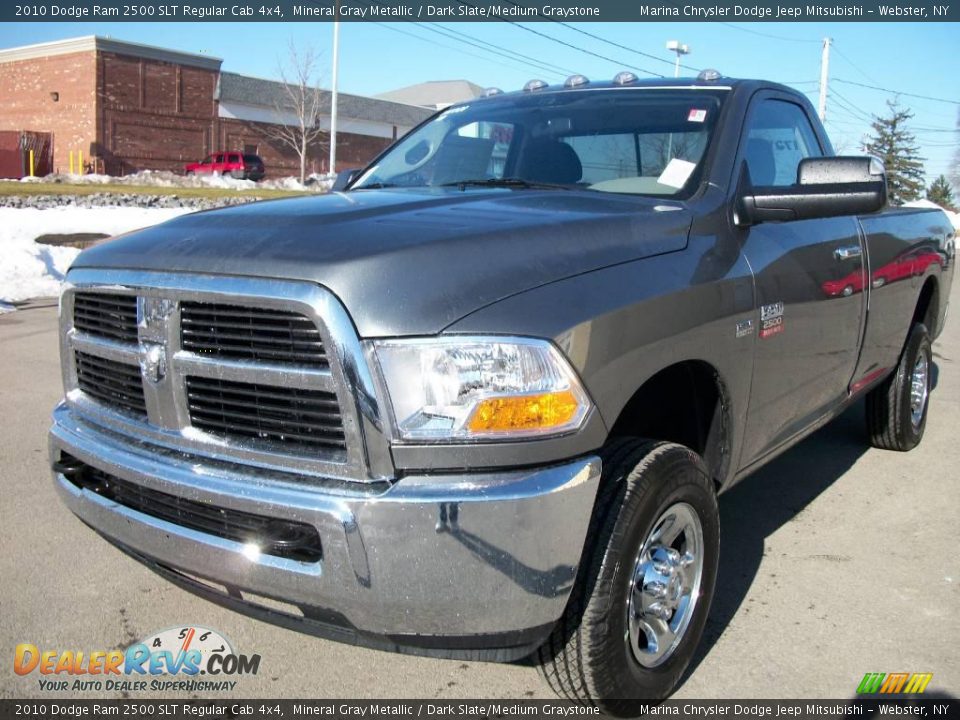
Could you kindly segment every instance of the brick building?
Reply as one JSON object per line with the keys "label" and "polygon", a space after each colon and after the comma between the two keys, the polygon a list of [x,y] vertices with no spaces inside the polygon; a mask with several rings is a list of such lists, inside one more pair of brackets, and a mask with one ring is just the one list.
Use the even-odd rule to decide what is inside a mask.
{"label": "brick building", "polygon": [[[283,108],[284,89],[281,83],[221,71],[221,59],[92,36],[0,50],[0,130],[33,131],[53,134],[53,168],[65,173],[70,152],[82,152],[86,166],[117,176],[144,169],[180,170],[184,164],[219,150],[238,150],[262,155],[270,176],[296,174],[300,165],[295,153],[267,135],[267,125],[293,119]],[[430,115],[430,109],[402,103],[341,93],[338,97],[337,169],[363,165],[390,142]],[[318,147],[310,156],[310,170],[326,173],[327,153]],[[321,127],[329,127],[329,115],[316,118]]]}

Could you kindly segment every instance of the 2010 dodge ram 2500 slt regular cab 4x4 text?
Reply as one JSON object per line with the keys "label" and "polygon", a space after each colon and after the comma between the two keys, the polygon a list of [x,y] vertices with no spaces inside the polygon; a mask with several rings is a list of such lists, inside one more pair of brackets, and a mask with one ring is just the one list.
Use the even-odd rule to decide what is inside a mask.
{"label": "2010 dodge ram 2500 slt regular cab 4x4 text", "polygon": [[[72,265],[61,301],[64,401],[55,409],[50,444],[56,487],[69,508],[104,537],[173,580],[231,607],[326,636],[386,649],[505,661],[535,653],[547,682],[562,695],[625,713],[624,699],[667,696],[690,660],[704,628],[717,577],[720,532],[716,495],[866,395],[868,437],[875,447],[908,451],[923,437],[931,373],[931,342],[943,326],[953,269],[953,230],[942,212],[886,206],[883,167],[869,158],[838,157],[804,96],[779,84],[718,78],[642,82],[623,72],[610,84],[575,77],[562,87],[529,86],[446,108],[404,137],[334,193],[191,214],[89,249]],[[266,608],[262,596],[296,607],[296,613]]]}

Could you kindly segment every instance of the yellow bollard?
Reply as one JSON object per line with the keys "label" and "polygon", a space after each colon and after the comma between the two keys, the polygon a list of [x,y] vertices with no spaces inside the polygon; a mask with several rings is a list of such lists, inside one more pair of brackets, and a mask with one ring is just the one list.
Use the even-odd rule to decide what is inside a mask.
{"label": "yellow bollard", "polygon": [[74,155],[73,150],[69,151],[69,174],[73,174],[74,172]]}
{"label": "yellow bollard", "polygon": [[35,177],[35,159],[34,150],[30,148],[29,153],[29,173],[30,177]]}
{"label": "yellow bollard", "polygon": [[83,155],[82,150],[78,150],[78,159],[77,168],[78,174],[84,174],[83,159]]}

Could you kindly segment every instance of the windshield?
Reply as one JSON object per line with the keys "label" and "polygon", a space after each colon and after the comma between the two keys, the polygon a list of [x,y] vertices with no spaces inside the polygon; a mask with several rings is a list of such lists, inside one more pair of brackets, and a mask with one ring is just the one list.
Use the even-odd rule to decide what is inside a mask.
{"label": "windshield", "polygon": [[577,188],[606,192],[682,197],[689,195],[699,181],[701,165],[726,91],[650,88],[546,93],[480,100],[448,108],[401,140],[364,172],[351,189],[391,187],[480,186]]}

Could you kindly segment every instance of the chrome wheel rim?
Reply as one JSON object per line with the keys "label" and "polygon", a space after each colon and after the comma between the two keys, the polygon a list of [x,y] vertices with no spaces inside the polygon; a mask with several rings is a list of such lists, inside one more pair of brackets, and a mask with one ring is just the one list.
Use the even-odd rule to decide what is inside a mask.
{"label": "chrome wheel rim", "polygon": [[704,549],[702,525],[696,511],[688,503],[676,503],[668,508],[658,519],[642,545],[635,560],[627,596],[627,640],[637,662],[644,667],[656,667],[664,662],[672,655],[687,631],[699,600],[704,563]]}
{"label": "chrome wheel rim", "polygon": [[921,351],[914,366],[911,377],[910,403],[911,419],[914,430],[918,430],[922,421],[929,392],[929,364],[926,354]]}

